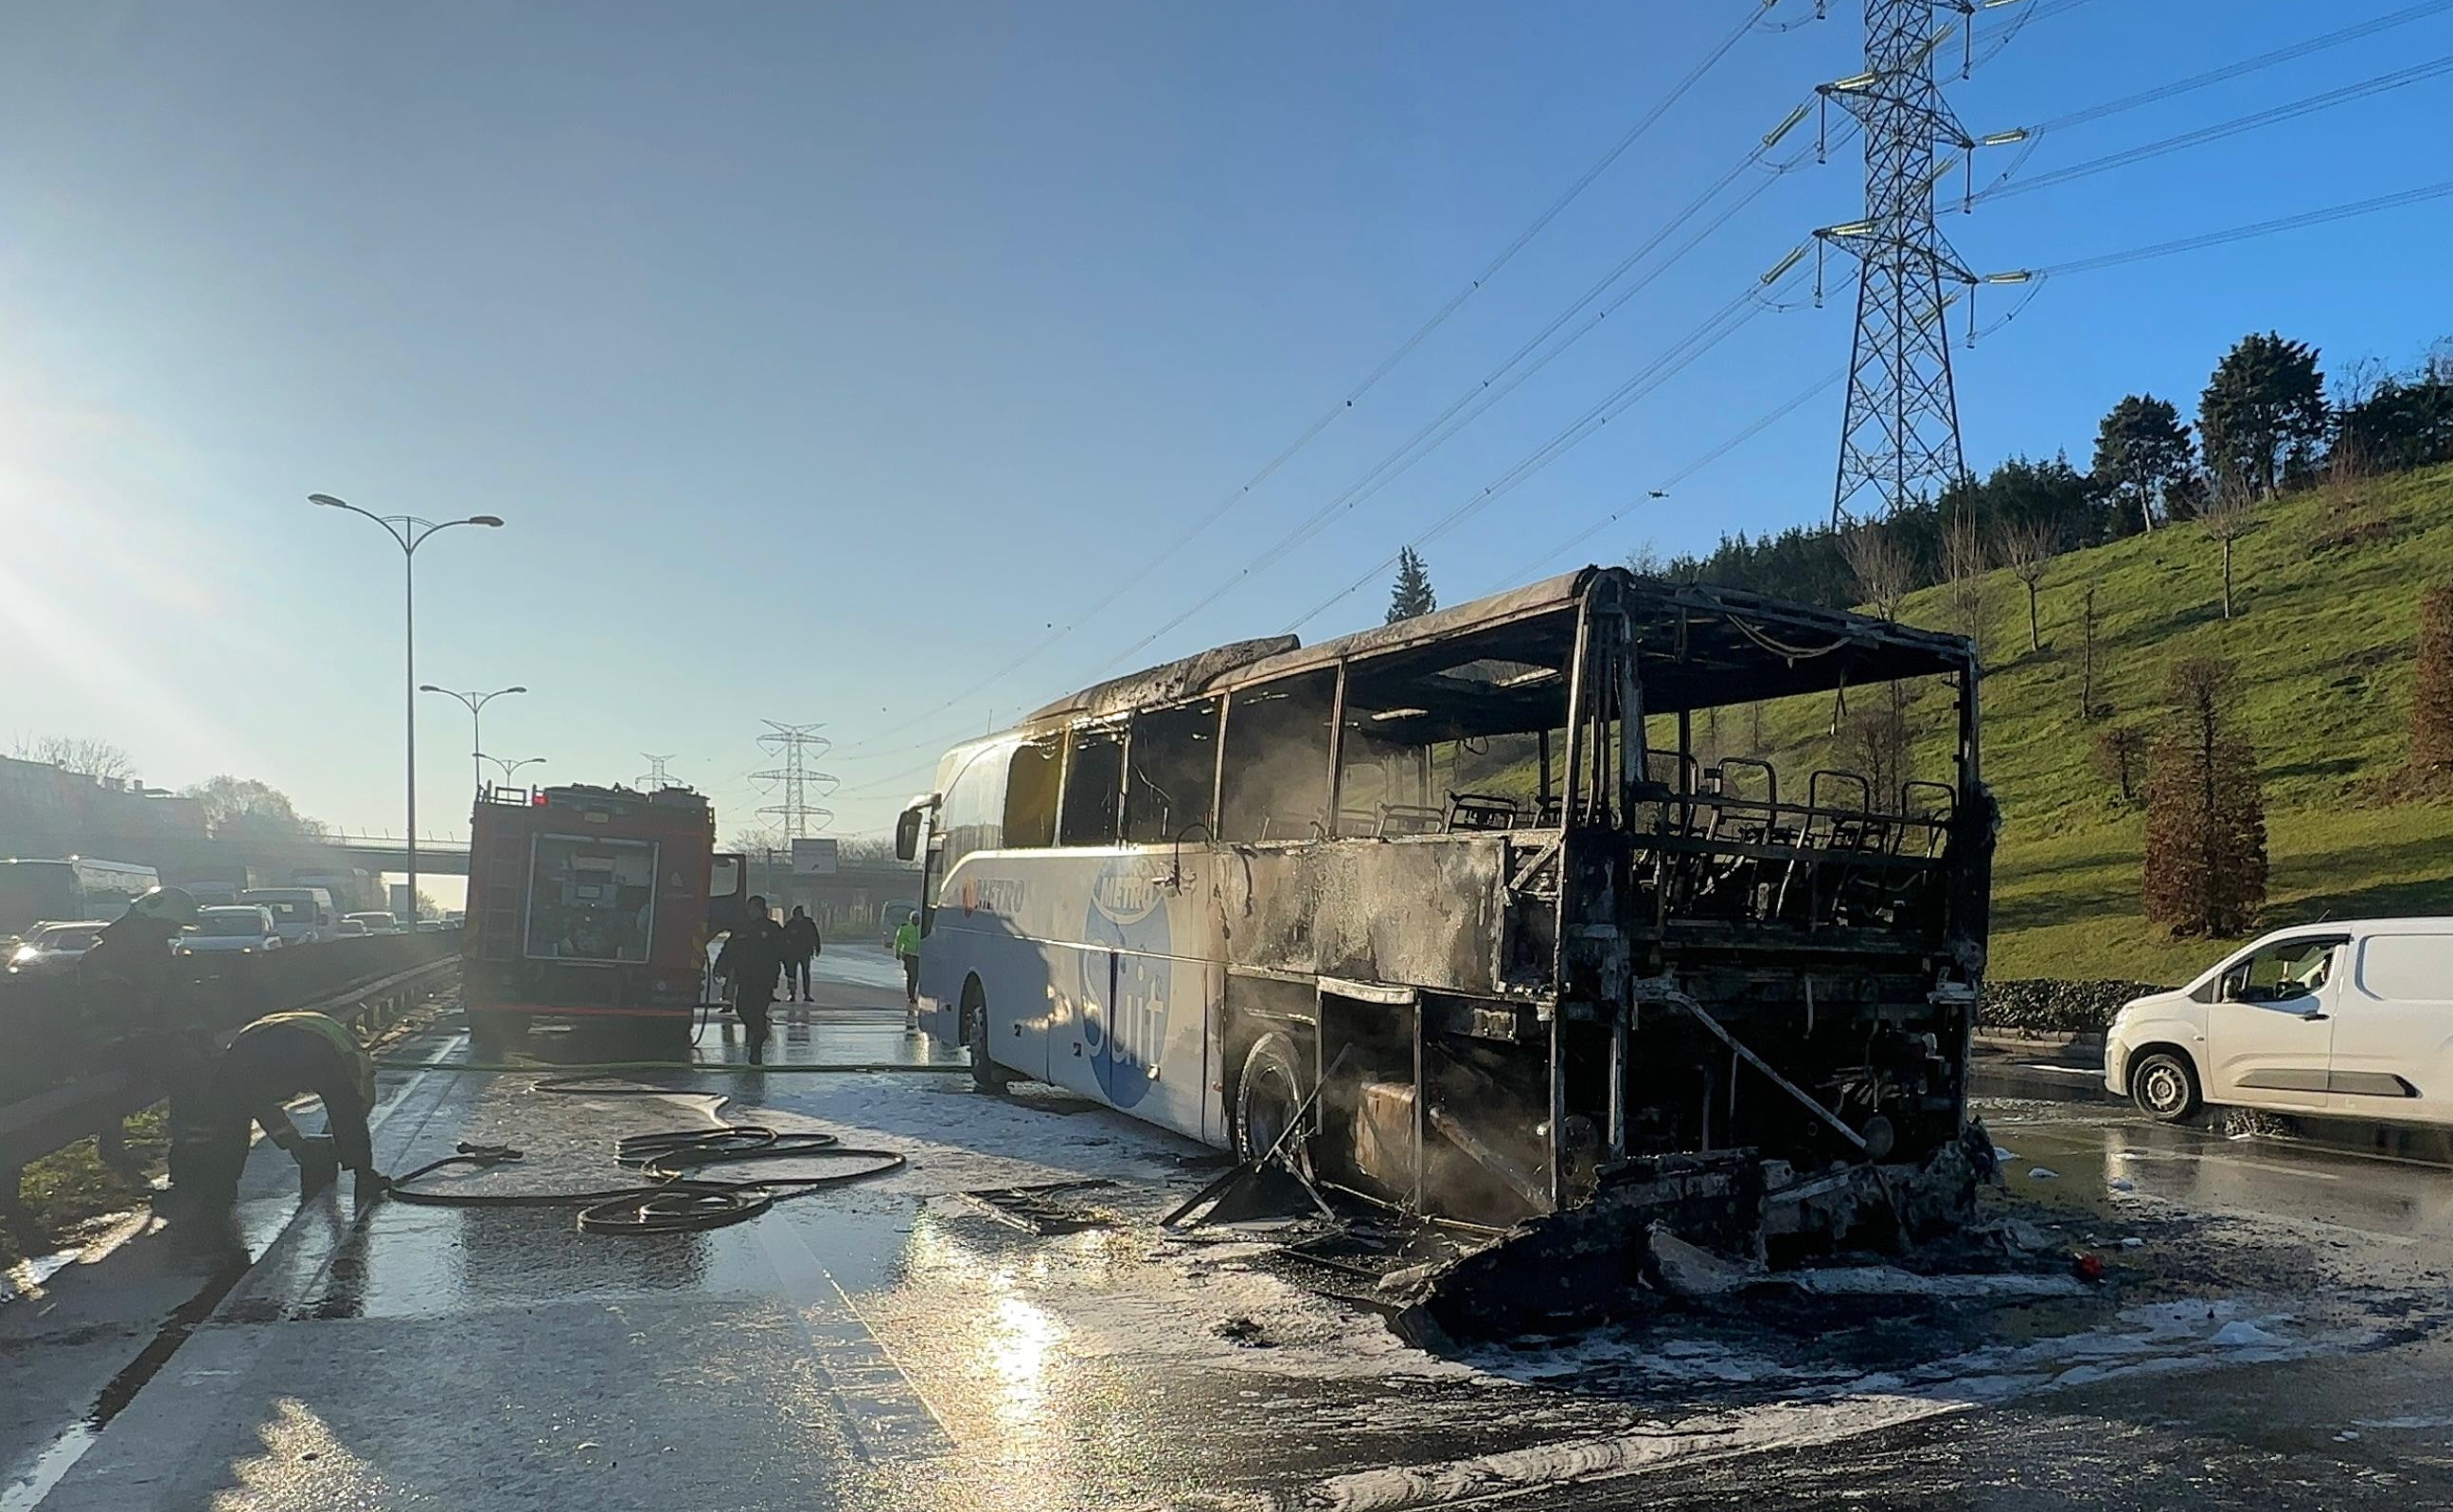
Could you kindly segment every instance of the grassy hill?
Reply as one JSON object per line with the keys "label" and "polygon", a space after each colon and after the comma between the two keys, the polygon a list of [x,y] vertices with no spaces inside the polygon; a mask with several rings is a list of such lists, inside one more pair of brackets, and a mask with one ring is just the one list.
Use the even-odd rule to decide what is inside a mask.
{"label": "grassy hill", "polygon": [[[2425,584],[2453,578],[2453,467],[2293,495],[2261,508],[2254,530],[2234,543],[2235,619],[2221,618],[2220,545],[2186,524],[2054,560],[2040,587],[2044,648],[2029,649],[2024,587],[2004,571],[1988,577],[1984,623],[1984,761],[2005,815],[1996,874],[1992,975],[2184,981],[2223,948],[2202,941],[2172,942],[2142,917],[2139,880],[2144,814],[2121,805],[2087,759],[2097,729],[2080,717],[2081,603],[2089,584],[2096,591],[2096,701],[2113,706],[2112,723],[2151,722],[2160,715],[2165,668],[2184,655],[2226,654],[2240,666],[2239,724],[2255,745],[2264,787],[2272,863],[2265,927],[2322,917],[2453,911],[2453,803],[2385,804],[2373,785],[2402,765],[2406,751],[2417,600]],[[1784,747],[1782,766],[1824,755],[1828,700],[1766,722],[1766,744]],[[1951,612],[1939,588],[1911,596],[1902,616],[1915,624],[1951,626]],[[1937,726],[1918,753],[1925,775],[1941,775],[1945,761]],[[1926,726],[1944,725],[1934,701]]]}

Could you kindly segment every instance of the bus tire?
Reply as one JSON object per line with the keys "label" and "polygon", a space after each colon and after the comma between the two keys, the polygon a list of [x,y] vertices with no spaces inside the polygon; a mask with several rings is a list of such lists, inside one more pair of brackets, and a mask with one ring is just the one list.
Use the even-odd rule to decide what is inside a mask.
{"label": "bus tire", "polygon": [[972,1079],[980,1090],[992,1093],[1003,1093],[1016,1078],[1014,1073],[995,1064],[990,1057],[987,1046],[988,1017],[984,988],[976,976],[966,979],[960,1001],[959,1023],[962,1041],[968,1054]]}
{"label": "bus tire", "polygon": [[[1275,1148],[1296,1120],[1307,1095],[1299,1049],[1287,1034],[1273,1030],[1259,1037],[1247,1052],[1237,1085],[1235,1115],[1235,1154],[1246,1164],[1257,1164]],[[1308,1172],[1308,1141],[1299,1132],[1285,1142],[1283,1156],[1298,1172]]]}

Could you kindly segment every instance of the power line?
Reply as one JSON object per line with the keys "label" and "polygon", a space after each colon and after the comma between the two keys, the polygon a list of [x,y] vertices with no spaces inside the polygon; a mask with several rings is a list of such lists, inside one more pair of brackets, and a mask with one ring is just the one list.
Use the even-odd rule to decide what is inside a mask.
{"label": "power line", "polygon": [[1361,380],[1261,468],[1202,515],[1139,569],[1119,576],[1115,586],[1082,613],[972,686],[852,747],[856,749],[914,726],[989,688],[1085,624],[1088,624],[1265,484],[1450,319],[1619,160],[1742,41],[1781,0],[1752,0],[1750,11],[1691,68],[1675,85],[1455,293]]}
{"label": "power line", "polygon": [[665,754],[640,753],[650,765],[650,771],[634,779],[634,786],[642,791],[652,793],[673,785],[667,770],[668,765],[675,756],[670,753]]}
{"label": "power line", "polygon": [[2068,275],[2181,253],[2383,211],[2453,195],[2453,179],[2384,195],[2121,251],[2074,260],[2035,270],[2037,276]]}
{"label": "power line", "polygon": [[2453,10],[2453,0],[2424,0],[2421,4],[2173,82],[2064,114],[2027,128],[2031,135],[2039,135],[2110,116],[2288,62],[2432,15]]}
{"label": "power line", "polygon": [[1973,197],[1983,202],[2031,192],[2315,112],[2453,72],[2453,53],[2421,64],[2269,109],[2078,164],[2035,177],[1997,185]]}
{"label": "power line", "polygon": [[1774,181],[1768,178],[1733,203],[1665,260],[1618,293],[1580,328],[1527,367],[1522,361],[1727,187],[1772,144],[1768,140],[1710,187],[1669,223],[1490,373],[1421,428],[1359,480],[1285,533],[1207,593],[1099,666],[1103,671],[1133,657],[1317,535],[1336,516],[1369,497],[1455,435],[1566,350],[1744,209]]}
{"label": "power line", "polygon": [[1491,580],[1490,592],[1533,580],[1545,567],[1574,551],[1634,510],[1665,496],[1667,492],[1843,382],[1848,376],[1845,368],[1834,369],[1749,423],[1746,427],[1661,480],[1658,487],[1634,497],[1607,515],[1515,570]]}
{"label": "power line", "polygon": [[[1417,550],[1504,496],[1592,434],[1736,330],[1763,308],[1764,289],[1756,280],[1695,329],[1482,489],[1467,498],[1406,545]],[[1398,558],[1393,553],[1287,626],[1291,632],[1358,590],[1393,566]]]}

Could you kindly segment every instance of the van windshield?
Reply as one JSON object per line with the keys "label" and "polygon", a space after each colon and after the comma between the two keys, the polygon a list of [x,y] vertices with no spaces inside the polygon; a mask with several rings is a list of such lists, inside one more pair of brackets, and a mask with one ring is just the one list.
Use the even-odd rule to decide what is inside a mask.
{"label": "van windshield", "polygon": [[265,898],[249,898],[249,902],[269,909],[279,922],[289,924],[307,924],[313,922],[313,915],[309,905],[302,900]]}

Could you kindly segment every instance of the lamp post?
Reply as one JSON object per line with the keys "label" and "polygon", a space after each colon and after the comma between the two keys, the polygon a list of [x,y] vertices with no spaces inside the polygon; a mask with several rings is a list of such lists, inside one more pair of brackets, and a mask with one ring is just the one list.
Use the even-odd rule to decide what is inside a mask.
{"label": "lamp post", "polygon": [[503,519],[492,515],[478,515],[438,523],[412,516],[381,516],[328,494],[309,494],[309,503],[358,514],[381,526],[404,551],[405,666],[406,872],[409,901],[409,913],[412,928],[416,918],[417,882],[414,713],[415,709],[413,563],[415,550],[435,532],[457,526],[502,527]]}
{"label": "lamp post", "polygon": [[420,685],[418,691],[444,694],[459,701],[469,709],[472,719],[472,777],[475,790],[483,789],[482,766],[477,764],[483,759],[480,716],[486,704],[498,697],[512,694],[525,694],[528,690],[524,686],[516,686],[488,692],[463,691],[445,688],[434,685]]}
{"label": "lamp post", "polygon": [[543,762],[546,758],[528,758],[509,761],[480,751],[475,753],[479,760],[493,763],[502,768],[504,784],[507,787],[518,769],[525,766]]}

